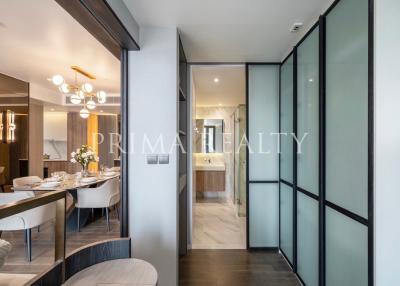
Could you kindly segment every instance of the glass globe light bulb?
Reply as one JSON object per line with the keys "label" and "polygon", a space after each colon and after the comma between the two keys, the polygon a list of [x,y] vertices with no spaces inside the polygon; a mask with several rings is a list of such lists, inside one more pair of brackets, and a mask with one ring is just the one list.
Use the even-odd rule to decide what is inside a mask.
{"label": "glass globe light bulb", "polygon": [[106,101],[106,97],[101,97],[99,98],[98,99],[98,103],[100,104],[104,104]]}
{"label": "glass globe light bulb", "polygon": [[53,85],[54,84],[58,86],[60,86],[64,81],[63,77],[60,75],[54,75],[52,78]]}
{"label": "glass globe light bulb", "polygon": [[81,103],[81,99],[79,95],[75,94],[73,94],[72,96],[71,94],[70,100],[72,104],[79,104]]}
{"label": "glass globe light bulb", "polygon": [[93,90],[93,86],[89,83],[84,83],[82,86],[83,91],[85,91],[87,93],[91,93]]}
{"label": "glass globe light bulb", "polygon": [[82,90],[78,90],[76,93],[79,97],[80,99],[84,99],[85,97],[85,95],[83,91]]}
{"label": "glass globe light bulb", "polygon": [[91,99],[87,102],[86,107],[90,110],[92,110],[96,108],[96,103]]}
{"label": "glass globe light bulb", "polygon": [[90,113],[89,112],[86,108],[84,108],[80,110],[80,117],[86,119],[88,118]]}
{"label": "glass globe light bulb", "polygon": [[70,91],[69,85],[65,83],[62,83],[59,87],[60,92],[65,93],[69,93]]}

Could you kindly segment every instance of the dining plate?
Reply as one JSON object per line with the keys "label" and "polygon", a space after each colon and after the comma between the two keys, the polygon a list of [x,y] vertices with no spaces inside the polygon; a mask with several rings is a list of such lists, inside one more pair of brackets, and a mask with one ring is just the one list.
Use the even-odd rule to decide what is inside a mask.
{"label": "dining plate", "polygon": [[52,188],[56,187],[60,185],[60,182],[43,182],[40,186],[40,187],[45,188]]}
{"label": "dining plate", "polygon": [[49,177],[51,178],[47,178],[43,181],[48,182],[56,182],[60,181],[61,178],[59,177]]}
{"label": "dining plate", "polygon": [[81,178],[80,182],[83,183],[89,183],[97,181],[97,178],[95,177],[84,177],[86,178]]}
{"label": "dining plate", "polygon": [[108,171],[106,172],[105,173],[104,171],[103,176],[107,177],[111,177],[116,175],[116,172]]}

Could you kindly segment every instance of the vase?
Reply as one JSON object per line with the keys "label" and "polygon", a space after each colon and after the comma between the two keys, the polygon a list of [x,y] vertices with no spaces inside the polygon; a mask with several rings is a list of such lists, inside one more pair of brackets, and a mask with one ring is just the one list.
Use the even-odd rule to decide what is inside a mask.
{"label": "vase", "polygon": [[81,175],[84,179],[84,177],[88,177],[88,166],[86,165],[82,165],[82,168]]}

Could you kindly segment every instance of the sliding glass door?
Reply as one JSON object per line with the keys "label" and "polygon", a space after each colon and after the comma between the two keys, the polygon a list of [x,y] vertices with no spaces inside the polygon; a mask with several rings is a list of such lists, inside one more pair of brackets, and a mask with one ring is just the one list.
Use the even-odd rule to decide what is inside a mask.
{"label": "sliding glass door", "polygon": [[369,60],[368,56],[369,48],[368,22],[369,0],[342,0],[336,6],[326,17],[326,170],[326,286],[340,286],[344,285],[361,286],[368,285],[368,228],[370,224],[368,199],[372,173],[369,169],[369,162],[372,158],[369,153],[370,140],[368,128],[372,128],[369,111]]}
{"label": "sliding glass door", "polygon": [[280,171],[280,249],[299,278],[306,286],[373,286],[373,145],[373,91],[371,83],[373,79],[372,64],[372,0],[341,0],[334,3],[299,43],[281,65],[280,82],[280,126],[281,138]]}
{"label": "sliding glass door", "polygon": [[319,280],[319,200],[319,127],[320,129],[319,119],[319,26],[316,26],[297,48],[297,139],[299,143],[297,147],[297,270],[298,274],[307,286],[318,286]]}
{"label": "sliding glass door", "polygon": [[257,65],[247,65],[248,91],[247,89],[248,110],[248,126],[247,130],[248,146],[247,152],[248,164],[247,176],[248,188],[248,248],[278,248],[278,186],[279,168],[277,139],[277,135],[279,128],[279,110],[278,106],[279,90],[279,65],[257,64]]}
{"label": "sliding glass door", "polygon": [[294,146],[293,134],[294,130],[294,119],[293,114],[294,103],[293,68],[294,58],[291,54],[281,66],[280,93],[280,147],[280,197],[279,203],[280,219],[280,248],[283,253],[291,264],[293,264],[293,256],[294,252],[293,243],[293,218],[294,202],[293,197],[294,176],[293,172]]}

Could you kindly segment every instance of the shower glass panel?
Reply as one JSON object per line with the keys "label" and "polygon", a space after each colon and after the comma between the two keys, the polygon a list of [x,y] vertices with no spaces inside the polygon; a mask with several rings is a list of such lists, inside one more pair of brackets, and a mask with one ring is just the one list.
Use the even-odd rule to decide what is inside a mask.
{"label": "shower glass panel", "polygon": [[242,217],[246,216],[246,149],[243,140],[245,140],[246,128],[246,105],[239,105],[234,114],[235,138],[234,166],[235,170],[235,188],[234,186],[235,191],[234,195],[235,199],[235,203],[238,215],[238,216]]}

